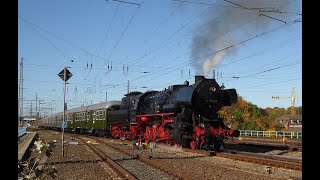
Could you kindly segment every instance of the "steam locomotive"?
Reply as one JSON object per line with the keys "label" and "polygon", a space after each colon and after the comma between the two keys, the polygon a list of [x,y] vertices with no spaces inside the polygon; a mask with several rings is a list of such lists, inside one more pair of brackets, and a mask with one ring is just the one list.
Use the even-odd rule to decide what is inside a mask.
{"label": "steam locomotive", "polygon": [[[164,142],[167,144],[176,144],[193,149],[207,149],[222,150],[224,142],[231,137],[239,137],[240,131],[231,129],[229,125],[225,125],[222,118],[218,117],[218,111],[224,106],[230,106],[237,103],[237,94],[235,89],[225,89],[218,84],[214,79],[208,79],[203,76],[195,76],[195,83],[190,86],[188,80],[181,84],[170,86],[162,91],[132,92],[125,95],[121,101],[116,101],[108,102],[67,110],[65,113],[67,117],[67,124],[64,130],[75,132],[109,136],[116,138],[124,138],[147,143],[151,141],[158,142]],[[43,119],[40,126],[61,129],[62,116],[61,113]]]}

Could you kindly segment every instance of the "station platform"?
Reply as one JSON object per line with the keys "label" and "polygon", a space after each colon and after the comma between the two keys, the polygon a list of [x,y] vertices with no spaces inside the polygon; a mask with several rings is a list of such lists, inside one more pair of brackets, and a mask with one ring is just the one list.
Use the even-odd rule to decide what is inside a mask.
{"label": "station platform", "polygon": [[23,157],[25,153],[29,147],[31,143],[33,143],[35,138],[37,134],[37,132],[26,132],[24,135],[19,138],[18,143],[18,161],[22,161],[21,160]]}

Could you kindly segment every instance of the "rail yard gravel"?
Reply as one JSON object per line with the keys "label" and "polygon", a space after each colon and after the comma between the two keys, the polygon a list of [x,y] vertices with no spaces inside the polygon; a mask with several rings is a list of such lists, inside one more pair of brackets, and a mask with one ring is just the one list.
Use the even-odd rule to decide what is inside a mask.
{"label": "rail yard gravel", "polygon": [[[303,172],[294,170],[272,167],[270,174],[267,170],[268,166],[245,162],[228,159],[212,156],[183,152],[178,148],[169,147],[157,144],[155,151],[151,153],[150,149],[142,149],[144,148],[135,149],[129,144],[123,145],[121,142],[112,140],[106,140],[106,141],[124,149],[132,150],[142,156],[149,157],[153,160],[162,163],[171,168],[177,169],[200,179],[221,179],[225,180],[232,179],[244,179],[248,180],[253,179],[289,179],[293,177],[301,177]],[[38,132],[40,138],[47,142],[56,141],[56,146],[53,151],[53,153],[46,161],[43,169],[55,168],[55,177],[50,176],[48,172],[44,171],[41,175],[41,179],[122,179],[115,174],[114,170],[105,165],[103,165],[97,156],[93,155],[92,151],[80,141],[76,141],[80,144],[76,145],[69,144],[71,138],[70,134],[65,134],[65,157],[62,157],[61,134],[60,132],[47,131],[40,130]],[[118,158],[118,163],[128,170],[132,170],[136,166],[141,167],[140,171],[136,169],[136,176],[140,179],[173,179],[165,177],[169,176],[160,171],[148,170],[153,168],[142,165],[138,165],[140,160],[135,160],[127,156],[120,155]],[[101,148],[104,151],[113,151],[98,144],[96,146]],[[34,151],[30,156],[35,156]]]}
{"label": "rail yard gravel", "polygon": [[[156,161],[161,162],[172,168],[178,169],[183,172],[187,174],[191,174],[196,177],[199,177],[199,179],[261,179],[288,179],[291,177],[301,177],[302,173],[299,171],[281,168],[271,167],[271,171],[270,175],[267,171],[268,166],[245,162],[241,161],[237,161],[213,156],[207,156],[199,154],[184,152],[182,152],[180,148],[176,148],[159,145],[153,153],[148,149],[143,149],[137,150],[141,156],[150,157]],[[122,145],[118,142],[119,146]],[[126,146],[121,148],[127,148]]]}
{"label": "rail yard gravel", "polygon": [[[61,141],[62,137],[60,132],[47,131],[43,131],[39,130],[38,133],[41,140],[47,143],[55,141],[56,142],[51,156],[49,156],[42,169],[44,169],[43,173],[39,175],[40,179],[65,179],[90,179],[94,180],[99,179],[119,179],[115,172],[107,166],[101,165],[101,162],[97,156],[93,154],[91,150],[81,142],[77,145],[65,143],[64,150],[64,157],[62,157],[62,145]],[[29,157],[37,157],[38,151],[33,151]],[[70,142],[71,136],[66,134],[65,139],[66,142]],[[54,169],[55,172],[53,176],[53,172],[48,169]]]}

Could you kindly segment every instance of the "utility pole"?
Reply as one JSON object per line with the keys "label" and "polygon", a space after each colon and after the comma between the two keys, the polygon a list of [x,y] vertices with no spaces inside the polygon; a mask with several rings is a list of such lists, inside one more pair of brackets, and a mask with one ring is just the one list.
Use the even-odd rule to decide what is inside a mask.
{"label": "utility pole", "polygon": [[32,108],[32,101],[31,104],[29,117],[30,116],[31,118],[33,113]]}
{"label": "utility pole", "polygon": [[[36,112],[35,110],[36,114],[36,118],[40,117],[39,116],[38,110],[37,108],[38,106],[37,105],[38,101],[37,94],[36,92],[36,110],[35,108]],[[39,111],[40,109],[40,100],[39,102]]]}
{"label": "utility pole", "polygon": [[18,100],[19,105],[19,109],[18,113],[19,111],[18,120],[18,124],[20,124],[20,120],[22,120],[23,116],[23,58],[21,58],[20,67],[20,72],[19,87],[19,102]]}
{"label": "utility pole", "polygon": [[294,87],[292,87],[292,89],[291,96],[287,97],[272,96],[272,99],[280,100],[283,99],[290,99],[291,101],[291,115],[295,115],[295,99],[299,97],[300,96],[295,96],[294,89]]}
{"label": "utility pole", "polygon": [[107,101],[107,91],[106,93],[106,103]]}
{"label": "utility pole", "polygon": [[35,110],[37,113],[37,92],[36,95],[36,105]]}
{"label": "utility pole", "polygon": [[[40,107],[41,104],[47,104],[45,103],[41,103],[39,99],[39,106],[38,117],[37,118],[41,117],[40,114],[41,109],[42,110]],[[44,108],[43,107],[43,109],[44,109]]]}
{"label": "utility pole", "polygon": [[127,89],[127,93],[129,93],[129,81],[128,79]]}
{"label": "utility pole", "polygon": [[[22,104],[24,101],[35,101],[36,106],[35,104],[36,108],[35,106],[36,117],[38,118],[38,114],[40,113],[40,104],[45,104],[40,102],[45,100],[42,100],[38,99],[37,94],[36,92],[36,96],[35,100],[30,99],[32,100],[25,100],[27,99],[22,100]],[[32,117],[32,114],[31,115]]]}

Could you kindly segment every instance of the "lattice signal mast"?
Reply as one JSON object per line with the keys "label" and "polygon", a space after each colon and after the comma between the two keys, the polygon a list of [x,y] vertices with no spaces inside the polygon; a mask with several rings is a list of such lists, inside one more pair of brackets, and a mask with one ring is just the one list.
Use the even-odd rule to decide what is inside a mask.
{"label": "lattice signal mast", "polygon": [[19,106],[19,111],[18,120],[23,117],[23,58],[21,58],[20,67],[20,72],[19,87],[19,96],[18,98],[19,102],[18,100]]}
{"label": "lattice signal mast", "polygon": [[291,115],[295,115],[295,99],[298,98],[299,98],[299,96],[295,96],[294,91],[294,87],[292,87],[292,91],[291,96],[287,97],[272,96],[272,99],[280,100],[281,99],[290,99],[291,101]]}

